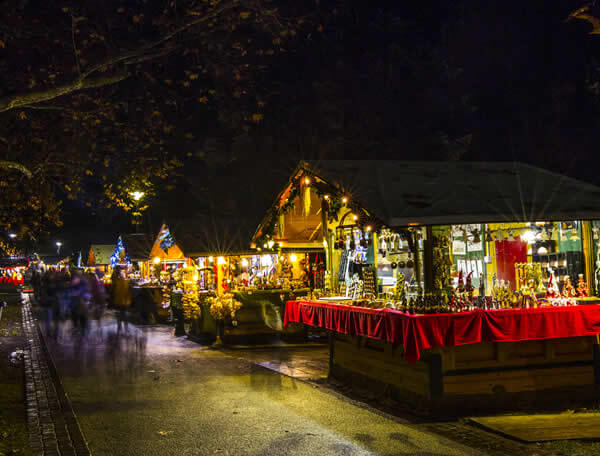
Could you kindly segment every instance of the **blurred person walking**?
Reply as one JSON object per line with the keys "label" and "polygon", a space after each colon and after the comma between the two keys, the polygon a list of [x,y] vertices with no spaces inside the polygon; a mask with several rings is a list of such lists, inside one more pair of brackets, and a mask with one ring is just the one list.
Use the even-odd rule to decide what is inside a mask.
{"label": "blurred person walking", "polygon": [[113,272],[112,278],[113,296],[113,304],[117,311],[118,328],[117,331],[120,332],[123,324],[126,332],[128,331],[128,324],[127,313],[131,303],[131,291],[129,285],[129,281],[124,278],[121,269],[118,265]]}

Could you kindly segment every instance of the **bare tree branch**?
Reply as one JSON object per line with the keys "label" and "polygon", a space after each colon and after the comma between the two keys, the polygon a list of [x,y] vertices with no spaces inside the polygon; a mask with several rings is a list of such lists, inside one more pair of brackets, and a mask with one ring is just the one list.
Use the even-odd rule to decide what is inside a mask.
{"label": "bare tree branch", "polygon": [[22,173],[29,178],[31,179],[32,175],[31,171],[23,165],[19,163],[10,161],[0,161],[0,168],[14,169],[21,172]]}
{"label": "bare tree branch", "polygon": [[113,68],[118,64],[129,65],[164,56],[178,48],[178,46],[170,46],[165,49],[155,50],[157,48],[191,27],[210,21],[227,10],[235,8],[239,5],[239,0],[232,0],[223,4],[211,12],[183,25],[160,39],[134,50],[109,59],[104,62],[94,66],[84,73],[74,82],[50,89],[6,97],[0,99],[0,113],[17,108],[26,107],[42,102],[85,89],[94,88],[117,83],[128,77],[128,73],[123,73],[113,76],[90,80],[86,79],[95,72],[104,72]]}
{"label": "bare tree branch", "polygon": [[121,73],[117,75],[94,79],[79,79],[69,84],[64,85],[40,91],[36,91],[24,94],[6,97],[0,99],[0,112],[8,111],[13,109],[26,107],[31,108],[32,105],[57,98],[78,91],[87,89],[100,87],[117,83],[127,78],[130,75],[127,73]]}

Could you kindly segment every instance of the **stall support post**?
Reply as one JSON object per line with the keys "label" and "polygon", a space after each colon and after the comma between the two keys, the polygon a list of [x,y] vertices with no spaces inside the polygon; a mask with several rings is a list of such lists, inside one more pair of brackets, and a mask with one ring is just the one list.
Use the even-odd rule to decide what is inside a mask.
{"label": "stall support post", "polygon": [[335,339],[335,335],[334,331],[328,331],[328,335],[329,355],[329,363],[328,376],[331,376],[333,371],[334,365],[334,361]]}
{"label": "stall support post", "polygon": [[443,382],[442,361],[440,353],[432,353],[428,362],[429,366],[430,394],[431,398],[440,398],[443,394]]}
{"label": "stall support post", "polygon": [[584,255],[585,269],[585,275],[589,291],[597,290],[597,284],[595,283],[593,245],[593,237],[591,227],[591,223],[588,221],[582,221],[582,243]]}
{"label": "stall support post", "polygon": [[421,268],[419,254],[419,250],[418,237],[416,231],[410,233],[413,240],[413,244],[414,268],[414,274],[416,279],[417,285],[417,289],[421,292]]}
{"label": "stall support post", "polygon": [[594,376],[594,382],[596,385],[600,385],[600,335],[596,335],[593,346],[593,354]]}
{"label": "stall support post", "polygon": [[424,256],[423,260],[424,282],[424,286],[425,292],[432,292],[434,287],[433,266],[433,232],[431,226],[426,226],[426,238],[424,241]]}

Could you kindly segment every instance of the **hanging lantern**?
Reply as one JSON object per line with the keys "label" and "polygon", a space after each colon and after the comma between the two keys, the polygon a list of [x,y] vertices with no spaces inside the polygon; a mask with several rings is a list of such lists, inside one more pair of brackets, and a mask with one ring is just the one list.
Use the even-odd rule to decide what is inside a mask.
{"label": "hanging lantern", "polygon": [[541,238],[542,241],[549,241],[550,239],[550,234],[547,229],[542,229]]}
{"label": "hanging lantern", "polygon": [[507,240],[509,241],[513,241],[515,240],[514,235],[512,230],[508,230]]}
{"label": "hanging lantern", "polygon": [[576,241],[580,240],[580,237],[578,236],[578,232],[577,228],[573,228],[571,231],[569,239],[571,241]]}

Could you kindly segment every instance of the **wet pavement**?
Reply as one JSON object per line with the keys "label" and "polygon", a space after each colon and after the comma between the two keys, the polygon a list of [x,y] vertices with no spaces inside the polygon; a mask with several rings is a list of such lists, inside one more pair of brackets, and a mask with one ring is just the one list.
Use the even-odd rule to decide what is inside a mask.
{"label": "wet pavement", "polygon": [[56,341],[47,337],[47,344],[91,452],[95,455],[275,455],[477,455],[482,453],[398,419],[355,404],[314,384],[263,367],[248,360],[307,377],[319,375],[326,360],[323,349],[314,349],[315,361],[310,363],[310,350],[284,350],[278,359],[268,350],[225,352],[211,349],[172,335],[173,329],[165,326],[129,326],[129,332],[118,332],[115,320],[110,316],[98,326],[92,321],[92,329],[87,337],[74,334],[69,322],[62,323]]}
{"label": "wet pavement", "polygon": [[291,346],[287,345],[272,347],[251,348],[241,349],[230,349],[226,347],[219,349],[227,355],[251,362],[284,375],[298,379],[320,381],[328,378],[329,360],[329,352],[328,347],[321,344],[311,347]]}

